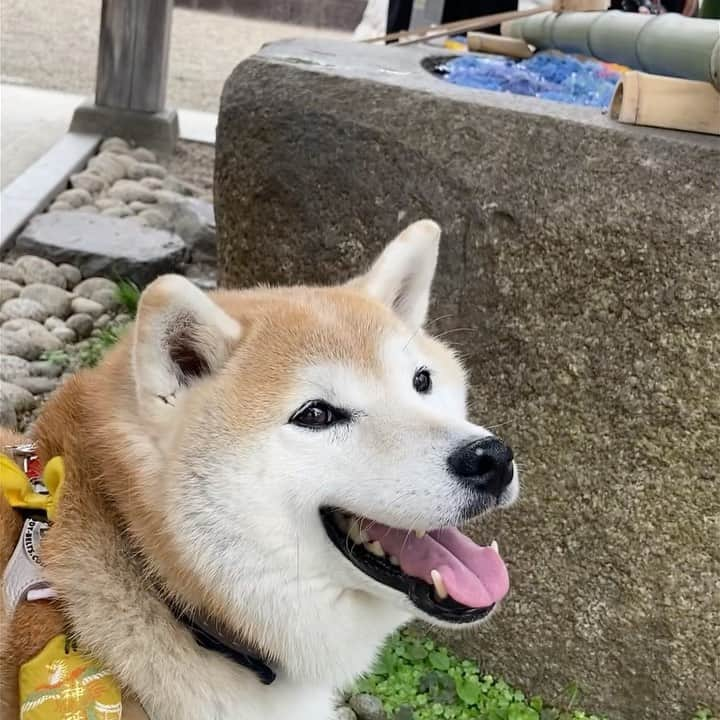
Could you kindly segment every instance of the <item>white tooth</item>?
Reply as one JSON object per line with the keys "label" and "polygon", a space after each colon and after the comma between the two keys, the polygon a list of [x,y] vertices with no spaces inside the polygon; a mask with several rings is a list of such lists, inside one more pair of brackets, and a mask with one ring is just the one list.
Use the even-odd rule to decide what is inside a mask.
{"label": "white tooth", "polygon": [[448,597],[448,593],[445,587],[444,582],[441,575],[438,570],[433,569],[431,572],[431,576],[436,593],[439,599],[443,600]]}
{"label": "white tooth", "polygon": [[389,561],[392,565],[399,566],[399,561],[397,557],[393,555],[390,555],[389,557]]}
{"label": "white tooth", "polygon": [[364,547],[370,552],[378,557],[384,557],[385,555],[384,549],[379,541],[373,541],[364,544]]}
{"label": "white tooth", "polygon": [[424,537],[426,533],[426,531],[424,530],[415,530],[414,532],[417,538],[420,539]]}
{"label": "white tooth", "polygon": [[498,555],[499,553],[499,549],[497,541],[493,540],[490,546]]}

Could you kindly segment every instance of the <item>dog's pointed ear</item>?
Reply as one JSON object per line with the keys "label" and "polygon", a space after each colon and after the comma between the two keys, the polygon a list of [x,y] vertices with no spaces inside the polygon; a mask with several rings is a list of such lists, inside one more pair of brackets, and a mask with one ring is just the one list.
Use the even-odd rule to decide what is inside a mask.
{"label": "dog's pointed ear", "polygon": [[132,357],[133,372],[140,409],[156,417],[173,405],[179,391],[222,367],[241,335],[241,326],[191,282],[179,275],[166,275],[157,279],[148,286],[141,295],[134,332]]}
{"label": "dog's pointed ear", "polygon": [[422,326],[425,322],[428,309],[431,287],[436,268],[441,230],[438,224],[430,220],[421,220],[410,225],[391,242],[376,260],[367,274],[356,279],[351,284],[362,289],[367,293],[391,308],[414,330]]}

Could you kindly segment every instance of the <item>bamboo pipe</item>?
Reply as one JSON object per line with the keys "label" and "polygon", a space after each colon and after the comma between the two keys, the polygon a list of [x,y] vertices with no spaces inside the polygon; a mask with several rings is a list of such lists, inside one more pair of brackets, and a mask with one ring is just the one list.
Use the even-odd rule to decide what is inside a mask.
{"label": "bamboo pipe", "polygon": [[502,34],[521,39],[539,49],[556,49],[568,53],[578,53],[652,74],[709,82],[720,90],[720,24],[717,20],[690,18],[678,14],[648,15],[610,11],[609,12],[557,13],[549,12],[502,24]]}

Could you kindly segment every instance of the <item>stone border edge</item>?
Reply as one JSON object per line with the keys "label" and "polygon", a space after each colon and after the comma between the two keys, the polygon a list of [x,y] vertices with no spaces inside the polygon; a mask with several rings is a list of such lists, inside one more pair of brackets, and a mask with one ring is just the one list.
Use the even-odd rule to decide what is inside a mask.
{"label": "stone border edge", "polygon": [[94,154],[102,139],[102,135],[68,132],[47,152],[0,192],[0,203],[2,210],[2,219],[0,237],[0,257],[4,256],[12,247],[16,236],[32,216],[45,209],[66,184],[71,174],[84,167],[90,157]]}

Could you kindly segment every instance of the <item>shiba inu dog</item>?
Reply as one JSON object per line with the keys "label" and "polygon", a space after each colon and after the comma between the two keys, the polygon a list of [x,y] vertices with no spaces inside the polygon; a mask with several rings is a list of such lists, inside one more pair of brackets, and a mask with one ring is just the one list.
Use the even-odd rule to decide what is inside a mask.
{"label": "shiba inu dog", "polygon": [[[386,636],[415,617],[450,628],[482,623],[508,592],[508,573],[495,545],[481,548],[456,528],[469,519],[515,501],[520,483],[511,450],[487,430],[466,419],[466,374],[452,351],[423,330],[438,253],[440,227],[425,219],[410,226],[388,245],[367,273],[342,286],[271,288],[203,293],[182,276],[161,276],[143,291],[134,326],[99,366],[71,378],[44,409],[34,433],[41,463],[61,456],[65,479],[55,518],[41,545],[42,568],[55,597],[4,607],[3,648],[5,709],[16,704],[17,669],[55,633],[64,632],[117,679],[127,711],[156,720],[319,720],[332,717],[337,692],[370,667]],[[2,499],[2,561],[6,563],[17,540],[18,523]]]}

